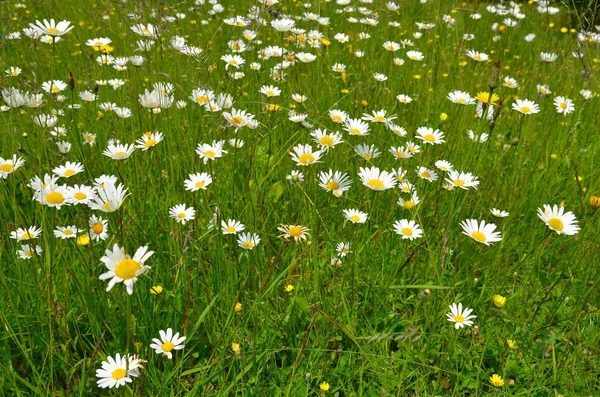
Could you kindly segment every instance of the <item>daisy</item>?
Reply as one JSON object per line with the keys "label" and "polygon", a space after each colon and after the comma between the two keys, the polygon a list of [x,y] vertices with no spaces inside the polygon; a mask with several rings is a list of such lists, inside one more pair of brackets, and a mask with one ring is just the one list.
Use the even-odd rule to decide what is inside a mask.
{"label": "daisy", "polygon": [[372,114],[363,113],[362,120],[368,121],[374,123],[386,123],[396,118],[396,116],[394,116],[386,117],[386,111],[384,110],[381,110],[377,111],[373,111]]}
{"label": "daisy", "polygon": [[466,132],[469,137],[473,142],[478,143],[483,143],[487,141],[489,137],[489,134],[485,133],[480,134],[482,135],[477,135],[471,130],[467,130]]}
{"label": "daisy", "polygon": [[334,196],[339,197],[346,191],[350,189],[351,181],[348,175],[339,171],[334,171],[330,169],[327,173],[322,171],[319,174],[319,186],[325,190],[332,192]]}
{"label": "daisy", "polygon": [[353,223],[365,223],[369,216],[365,213],[355,209],[344,209],[343,212],[346,219]]}
{"label": "daisy", "polygon": [[108,238],[108,221],[102,218],[92,214],[88,222],[89,228],[89,235],[94,241],[105,240]]}
{"label": "daisy", "polygon": [[461,91],[453,91],[448,94],[447,99],[448,99],[452,102],[458,104],[467,105],[471,105],[475,103],[475,101],[468,93]]}
{"label": "daisy", "polygon": [[538,217],[543,220],[550,229],[555,231],[559,234],[574,235],[578,233],[580,229],[577,223],[578,222],[574,214],[571,211],[564,213],[564,207],[555,205],[552,207],[544,203],[543,208],[538,208]]}
{"label": "daisy", "polygon": [[258,245],[261,239],[260,238],[257,234],[245,233],[240,233],[240,234],[238,238],[238,246],[245,249],[252,250]]}
{"label": "daisy", "polygon": [[150,348],[153,348],[157,354],[162,354],[166,356],[170,359],[172,359],[172,350],[180,350],[184,348],[183,342],[187,339],[183,336],[179,337],[179,332],[174,335],[172,329],[168,328],[166,332],[162,330],[159,331],[160,339],[154,338],[152,340],[154,343],[150,345]]}
{"label": "daisy", "polygon": [[428,144],[434,145],[435,144],[440,144],[445,142],[444,137],[444,133],[436,129],[425,127],[419,127],[417,130],[417,134],[416,138],[421,140]]}
{"label": "daisy", "polygon": [[204,172],[202,173],[190,174],[188,178],[184,181],[185,185],[185,189],[193,192],[201,189],[206,191],[206,187],[212,183],[212,177],[208,173]]}
{"label": "daisy", "polygon": [[11,233],[11,237],[12,239],[16,239],[18,241],[23,241],[32,239],[36,239],[42,232],[42,228],[37,228],[34,226],[32,226],[26,229],[22,228],[18,228],[16,231],[12,231]]}
{"label": "daisy", "polygon": [[138,24],[131,27],[132,31],[140,36],[144,37],[153,38],[155,39],[158,38],[158,33],[155,26],[151,24],[146,25],[140,24]]}
{"label": "daisy", "polygon": [[65,164],[60,166],[53,169],[54,174],[64,178],[68,178],[84,171],[84,168],[82,164],[75,162],[68,162]]}
{"label": "daisy", "polygon": [[33,196],[37,201],[42,204],[50,207],[54,207],[59,211],[63,205],[69,205],[70,203],[66,200],[67,192],[67,186],[55,186],[51,187],[43,188]]}
{"label": "daisy", "polygon": [[394,52],[400,49],[400,44],[391,41],[387,41],[383,43],[383,47],[387,50],[391,52]]}
{"label": "daisy", "polygon": [[345,257],[347,254],[352,253],[351,248],[351,243],[349,242],[340,242],[336,247],[336,251],[338,252],[338,256],[343,257]]}
{"label": "daisy", "polygon": [[313,136],[313,141],[317,143],[323,150],[327,150],[334,147],[339,143],[343,142],[342,135],[338,132],[329,133],[324,129],[317,129],[311,133],[312,138]]}
{"label": "daisy", "polygon": [[104,155],[112,159],[117,160],[124,160],[130,157],[135,150],[135,146],[131,144],[130,145],[124,144],[126,145],[120,144],[109,144],[107,148],[103,152]]}
{"label": "daisy", "polygon": [[426,180],[430,182],[436,181],[438,177],[437,173],[434,171],[425,167],[421,166],[416,170],[417,175],[421,178]]}
{"label": "daisy", "polygon": [[58,225],[54,231],[54,235],[58,238],[65,239],[74,238],[76,237],[78,233],[82,232],[82,230],[77,228],[75,225],[64,227],[59,226]]}
{"label": "daisy", "polygon": [[245,230],[245,226],[240,222],[236,220],[230,219],[226,221],[228,222],[223,221],[221,222],[222,232],[222,233],[226,235],[229,234],[236,234],[241,231]]}
{"label": "daisy", "polygon": [[307,166],[316,163],[321,157],[323,153],[321,150],[313,151],[312,146],[308,144],[304,145],[300,144],[293,148],[293,152],[290,152],[290,155],[295,162],[300,166]]}
{"label": "daisy", "polygon": [[473,310],[465,307],[463,312],[462,302],[457,305],[454,303],[449,306],[451,312],[446,314],[448,321],[455,323],[456,330],[465,326],[471,326],[473,323],[472,319],[476,318],[477,316],[471,314]]}
{"label": "daisy", "polygon": [[549,63],[553,62],[557,60],[558,56],[557,54],[551,53],[541,52],[540,55],[540,60],[543,62]]}
{"label": "daisy", "polygon": [[396,96],[396,99],[401,103],[410,103],[412,102],[412,98],[409,96],[404,94],[400,94]]}
{"label": "daisy", "polygon": [[22,259],[26,260],[31,259],[34,255],[39,255],[43,252],[42,248],[36,245],[35,247],[31,247],[31,246],[26,244],[21,246],[21,249],[16,251],[17,255]]}
{"label": "daisy", "polygon": [[179,204],[169,209],[169,216],[174,219],[179,223],[184,224],[189,221],[195,219],[195,209],[192,207],[187,208],[185,204]]}
{"label": "daisy", "polygon": [[290,184],[296,183],[302,183],[304,180],[304,174],[301,172],[297,170],[292,170],[289,175],[286,176],[286,181],[287,179]]}
{"label": "daisy", "polygon": [[67,187],[67,193],[66,198],[69,203],[75,205],[79,204],[83,204],[88,205],[90,201],[94,199],[96,195],[94,188],[88,186],[82,185],[75,185],[71,187]]}
{"label": "daisy", "polygon": [[412,60],[417,61],[421,61],[424,59],[423,52],[411,50],[406,53],[407,57]]}
{"label": "daisy", "polygon": [[509,216],[509,212],[494,208],[490,210],[490,213],[496,217],[503,218],[503,217],[507,217]]}
{"label": "daisy", "polygon": [[412,209],[418,204],[419,204],[420,200],[416,192],[413,192],[410,199],[404,200],[406,199],[400,198],[398,199],[397,204],[401,206],[406,209]]}
{"label": "daisy", "polygon": [[500,232],[495,232],[497,226],[494,224],[487,224],[483,219],[479,225],[478,221],[474,219],[468,219],[460,223],[463,230],[463,234],[467,235],[475,240],[488,246],[492,243],[502,240]]}
{"label": "daisy", "polygon": [[284,237],[287,241],[290,237],[294,239],[296,243],[300,242],[302,240],[306,240],[309,235],[308,233],[309,229],[303,226],[299,225],[286,225],[282,224],[278,228],[279,231],[283,233],[278,237]]}
{"label": "daisy", "polygon": [[241,56],[237,55],[232,55],[226,54],[228,55],[223,55],[220,59],[224,61],[226,63],[225,68],[226,70],[231,66],[237,69],[238,68],[245,63],[245,61]]}
{"label": "daisy", "polygon": [[569,114],[575,111],[575,107],[572,100],[568,98],[561,96],[557,96],[554,100],[554,104],[556,108],[557,113],[565,115]]}
{"label": "daisy", "polygon": [[479,183],[476,176],[474,176],[470,173],[459,172],[454,170],[449,172],[448,177],[444,180],[464,190],[468,190],[468,188],[472,187],[476,190]]}
{"label": "daisy", "polygon": [[356,146],[355,151],[359,156],[366,160],[370,160],[380,156],[381,152],[377,150],[374,145],[361,144]]}
{"label": "daisy", "polygon": [[393,174],[396,178],[398,183],[400,183],[404,182],[407,171],[405,170],[401,167],[397,168],[399,169],[393,169],[392,172]]}
{"label": "daisy", "polygon": [[422,231],[417,223],[413,220],[409,221],[406,219],[401,219],[403,220],[396,221],[393,226],[394,226],[395,233],[399,235],[404,239],[414,240],[422,237]]}
{"label": "daisy", "polygon": [[29,24],[30,28],[35,30],[40,34],[46,34],[51,36],[56,39],[57,37],[65,34],[72,30],[74,26],[72,26],[70,22],[65,20],[56,23],[54,19],[51,19],[49,23],[45,18],[42,23],[37,19],[35,25],[31,23]]}
{"label": "daisy", "polygon": [[42,84],[42,88],[45,92],[53,94],[56,94],[62,91],[67,88],[67,84],[64,82],[60,80],[52,80],[45,82]]}
{"label": "daisy", "polygon": [[231,126],[235,127],[236,131],[241,128],[245,126],[250,125],[250,123],[254,121],[254,115],[252,115],[243,110],[237,110],[233,107],[230,112],[223,112],[222,114],[225,119],[229,122]]}
{"label": "daisy", "polygon": [[154,252],[148,250],[147,246],[139,247],[132,260],[126,253],[124,249],[119,247],[118,244],[114,244],[113,250],[106,249],[106,255],[100,259],[105,265],[109,269],[98,278],[104,280],[110,279],[106,291],[110,291],[116,283],[123,282],[129,295],[133,294],[133,287],[138,278],[152,268],[143,264]]}
{"label": "daisy", "polygon": [[259,91],[259,92],[267,97],[273,97],[280,96],[281,92],[281,90],[275,86],[273,86],[263,85]]}
{"label": "daisy", "polygon": [[148,132],[143,134],[141,138],[136,141],[136,145],[135,147],[145,151],[153,147],[157,144],[163,140],[163,135],[161,132],[157,132],[153,133]]}
{"label": "daisy", "polygon": [[359,119],[348,118],[344,124],[344,129],[352,135],[357,136],[364,136],[369,134],[370,129],[369,125],[365,122]]}
{"label": "daisy", "polygon": [[484,62],[488,60],[489,58],[489,56],[487,54],[479,52],[477,52],[473,50],[469,50],[467,53],[467,57],[468,56],[472,59],[479,62]]}
{"label": "daisy", "polygon": [[295,22],[293,19],[283,18],[282,19],[278,19],[274,20],[271,21],[271,26],[276,30],[280,32],[286,32],[290,30],[295,27]]}
{"label": "daisy", "polygon": [[336,123],[343,124],[347,120],[348,116],[349,115],[345,112],[337,109],[331,109],[333,110],[329,110],[329,115],[332,121]]}
{"label": "daisy", "polygon": [[225,143],[224,139],[219,141],[213,141],[212,144],[199,143],[196,149],[196,152],[199,156],[203,160],[205,165],[209,160],[214,160],[223,156],[224,153],[228,153],[227,151],[222,149]]}
{"label": "daisy", "polygon": [[358,175],[364,185],[372,190],[379,191],[388,189],[392,188],[397,184],[397,180],[393,174],[386,171],[380,171],[380,169],[374,166],[370,168],[364,168],[360,167],[360,170]]}
{"label": "daisy", "polygon": [[453,165],[447,161],[445,160],[439,160],[435,162],[435,166],[442,171],[446,172],[450,172],[454,170]]}
{"label": "daisy", "polygon": [[9,158],[5,159],[0,156],[0,177],[3,179],[7,179],[8,175],[13,173],[25,163],[25,161],[22,157],[17,158],[17,155],[13,155],[12,159]]}
{"label": "daisy", "polygon": [[292,94],[292,98],[295,102],[299,103],[303,103],[307,100],[307,96],[299,94]]}
{"label": "daisy", "polygon": [[526,99],[524,100],[517,99],[515,104],[514,102],[512,105],[512,109],[518,111],[523,114],[532,114],[539,113],[539,107],[535,102]]}
{"label": "daisy", "polygon": [[103,212],[114,212],[120,208],[124,200],[128,195],[128,189],[121,184],[117,185],[114,183],[107,182],[100,186],[96,186],[96,196],[92,198],[89,204],[90,208],[94,210],[99,210]]}
{"label": "daisy", "polygon": [[103,388],[119,388],[119,387],[132,382],[131,377],[135,377],[139,376],[139,370],[141,368],[142,361],[135,356],[129,355],[128,357],[124,356],[122,358],[118,352],[114,359],[109,356],[106,361],[102,361],[102,367],[96,371],[96,375],[99,379],[97,382],[98,387]]}

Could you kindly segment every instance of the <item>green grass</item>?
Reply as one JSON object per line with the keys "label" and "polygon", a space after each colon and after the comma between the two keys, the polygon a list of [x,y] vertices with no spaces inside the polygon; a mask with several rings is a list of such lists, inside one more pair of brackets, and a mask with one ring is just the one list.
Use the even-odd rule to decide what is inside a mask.
{"label": "green grass", "polygon": [[[308,10],[299,2],[283,1],[270,9],[294,16],[309,11],[331,18],[329,27],[298,19],[296,27],[320,30],[332,43],[319,49],[297,47],[269,25],[273,17],[262,5],[266,26],[232,27],[222,23],[227,16],[246,15],[253,1],[226,2],[225,12],[211,17],[209,5],[193,7],[193,2],[88,2],[52,0],[17,9],[14,2],[1,2],[0,86],[40,92],[42,82],[74,76],[75,90],[66,89],[64,103],[45,93],[43,107],[13,109],[0,113],[0,157],[23,156],[26,164],[0,182],[0,395],[166,395],[315,396],[449,395],[588,396],[600,391],[599,346],[600,219],[589,199],[600,194],[600,121],[597,74],[600,55],[599,43],[577,41],[577,34],[559,29],[579,29],[577,16],[561,5],[558,15],[538,14],[535,4],[521,4],[526,17],[499,34],[490,28],[508,17],[488,13],[483,2],[403,2],[399,12],[386,11],[385,2],[351,4],[378,12],[378,26],[347,22],[348,17],[364,18],[357,12],[338,14],[335,2],[316,1]],[[46,174],[67,161],[81,162],[86,171],[58,183],[91,185],[99,175],[115,175],[131,193],[117,212],[103,213],[80,205],[51,208],[34,201],[29,179]],[[107,282],[98,277],[107,270],[100,259],[116,242],[132,255],[142,245],[155,252],[146,263],[153,268],[139,279],[130,298],[121,283],[106,293]],[[409,197],[397,188],[373,193],[358,178],[359,168],[373,165],[387,171],[403,167],[422,201],[412,210],[403,209],[395,201]],[[450,91],[487,92],[494,61],[500,61],[500,85],[494,91],[504,104],[494,126],[474,116],[474,106],[462,106],[445,99]],[[229,127],[221,112],[208,112],[188,98],[197,86],[233,95],[234,108],[248,111],[261,124],[255,129]],[[97,387],[96,371],[107,357],[134,352],[148,362],[130,385],[108,391]],[[409,135],[402,139],[376,123],[366,137],[351,136],[329,118],[329,109],[341,109],[354,118],[384,108]],[[299,168],[289,154],[298,143],[316,145],[309,133],[316,127],[341,132],[345,141],[326,153],[318,164]],[[54,45],[6,37],[40,19],[70,20],[76,27]],[[289,66],[285,81],[273,81],[269,71],[281,59],[258,60],[258,49],[281,44],[290,51],[316,54],[316,62]],[[55,226],[76,225],[86,231],[92,212],[109,221],[109,238],[86,245],[53,237]],[[94,37],[111,37],[114,56],[143,55],[144,65],[121,71],[95,63],[96,52],[84,43]],[[581,232],[572,236],[555,234],[537,216],[538,207],[563,203],[578,219]],[[175,99],[188,103],[184,109],[172,107],[155,115],[138,105],[138,96],[157,82],[173,83]],[[101,154],[112,138],[131,144],[148,131],[161,131],[166,139],[147,151],[136,150],[128,160],[116,161]],[[241,38],[244,29],[254,29],[258,35],[243,54],[245,78],[233,80],[220,57],[231,53],[226,42]],[[262,239],[254,251],[238,247],[237,238],[207,226],[218,207],[220,220],[237,219]],[[433,166],[441,158],[479,178],[478,190],[443,189],[444,173]],[[467,218],[496,223],[503,240],[487,247],[464,235],[459,224]],[[32,116],[63,108],[57,125],[65,125],[72,150],[60,155],[50,129],[34,125]],[[9,236],[13,230],[34,225],[44,230],[36,241],[44,253],[25,261],[15,254],[22,244]],[[162,37],[149,52],[138,53],[129,13],[140,14],[139,23],[157,24]],[[187,337],[185,349],[175,352],[172,361],[156,354],[149,344],[169,327]],[[331,169],[349,173],[353,186],[338,199],[318,186],[318,172]],[[225,144],[228,154],[205,165],[195,152],[197,144],[239,138],[246,143],[240,150]],[[456,330],[445,315],[453,301],[474,309],[475,325]],[[419,240],[404,240],[394,232],[393,222],[400,219],[417,220],[424,234]],[[297,243],[280,238],[280,224],[297,224],[310,228],[308,241]],[[81,102],[79,92],[94,89],[96,79],[125,79],[123,88],[99,87],[97,102]],[[446,144],[428,146],[414,137],[420,125],[444,131]],[[205,191],[185,191],[184,180],[198,171],[212,174],[213,182]],[[169,208],[182,203],[195,207],[196,219],[182,226],[169,217]],[[177,34],[204,51],[196,58],[175,52],[168,43]],[[410,141],[420,144],[422,151],[410,159],[395,160],[388,150]],[[524,116],[510,108],[517,98],[536,100],[541,113]],[[363,143],[376,146],[383,154],[369,162],[355,155],[354,148]],[[574,100],[575,113],[558,115],[552,101],[557,94]],[[105,101],[132,109],[133,117],[122,119],[97,107]],[[349,207],[369,213],[365,224],[352,224],[342,216]],[[391,53],[383,49],[383,42],[411,39],[416,46]],[[416,177],[419,165],[436,170],[440,178],[432,183]],[[290,109],[307,114],[312,130],[287,119]],[[258,92],[263,84],[280,87],[282,95],[268,100]],[[352,252],[335,265],[337,243],[351,242]],[[470,48],[490,55],[490,62],[476,62],[465,55]],[[486,143],[472,143],[465,131],[491,134]],[[304,183],[290,183],[285,179],[293,169],[304,172]],[[547,64],[539,61],[540,51],[558,53],[558,61]],[[437,24],[414,40],[417,21]],[[423,62],[410,61],[404,54],[412,48],[423,52]],[[96,134],[96,146],[82,145],[84,131]],[[497,389],[489,381],[491,374],[500,374],[506,383]],[[520,87],[512,89],[502,85],[504,76],[515,77]],[[548,84],[553,94],[537,96],[536,84]],[[489,213],[494,206],[510,213],[508,218],[496,218]],[[497,309],[492,300],[497,293],[508,298],[505,306]],[[12,65],[24,70],[15,78],[3,74]],[[333,39],[336,33],[347,33],[351,42],[342,44]],[[346,76],[330,70],[335,63],[346,64]],[[307,102],[294,105],[293,93],[306,94]],[[160,21],[179,12],[187,16],[170,23]],[[413,103],[398,103],[397,94],[411,95]],[[455,26],[447,26],[442,19],[445,14],[457,19]],[[595,96],[584,101],[580,89],[591,89]],[[585,54],[583,62],[570,55],[579,48]],[[374,81],[374,72],[386,74],[387,82]],[[531,32],[538,36],[530,44],[522,38]],[[157,296],[149,291],[158,284],[165,289]],[[253,61],[263,65],[259,72],[248,68]],[[318,389],[322,381],[331,384],[327,393]],[[466,32],[476,35],[472,42],[461,39]],[[371,39],[358,40],[359,32],[369,32]],[[395,56],[406,60],[401,67],[392,63]],[[280,111],[268,111],[267,104],[279,104]],[[241,355],[232,351],[232,343],[240,343]],[[78,111],[66,107],[73,103],[83,104]],[[468,17],[477,10],[480,21]]]}

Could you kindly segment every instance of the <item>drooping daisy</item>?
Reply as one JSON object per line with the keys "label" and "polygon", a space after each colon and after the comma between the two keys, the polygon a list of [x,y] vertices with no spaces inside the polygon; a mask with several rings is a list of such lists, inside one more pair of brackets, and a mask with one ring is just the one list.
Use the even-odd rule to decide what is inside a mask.
{"label": "drooping daisy", "polygon": [[37,228],[34,226],[26,228],[19,228],[15,231],[11,231],[10,235],[12,239],[16,239],[18,241],[24,241],[37,238],[42,232],[42,228]]}
{"label": "drooping daisy", "polygon": [[240,233],[239,237],[237,242],[240,247],[245,249],[252,250],[258,245],[261,239],[260,238],[257,234],[253,234],[248,232],[249,233]]}
{"label": "drooping daisy", "polygon": [[102,367],[96,371],[96,376],[99,378],[97,382],[98,387],[103,388],[119,388],[119,387],[132,382],[131,378],[139,376],[139,369],[142,368],[142,360],[132,355],[122,357],[117,353],[114,359],[111,356],[107,357],[107,361],[102,361]]}
{"label": "drooping daisy", "polygon": [[517,111],[523,114],[532,114],[539,113],[539,106],[534,102],[530,100],[524,99],[526,100],[517,99],[515,103],[512,104],[512,109]]}
{"label": "drooping daisy", "polygon": [[575,111],[575,107],[572,100],[568,98],[561,96],[557,96],[554,100],[554,104],[556,108],[557,113],[565,115],[569,114]]}
{"label": "drooping daisy", "polygon": [[199,156],[204,162],[205,165],[209,160],[215,160],[218,158],[222,157],[224,153],[229,153],[223,149],[225,143],[224,139],[219,141],[213,141],[212,144],[199,143],[196,149],[196,152]]}
{"label": "drooping daisy", "polygon": [[544,204],[543,208],[538,208],[538,217],[543,220],[550,229],[555,231],[559,234],[574,235],[578,233],[580,229],[578,222],[574,214],[571,211],[564,213],[564,207],[555,205],[551,207],[550,205]]}
{"label": "drooping daisy", "polygon": [[117,160],[124,160],[130,157],[131,155],[136,149],[134,145],[113,144],[109,144],[107,148],[103,152],[104,155],[112,159]]}
{"label": "drooping daisy", "polygon": [[386,171],[382,171],[377,167],[374,166],[370,168],[364,168],[360,167],[359,173],[358,175],[364,185],[372,190],[379,191],[388,189],[392,188],[397,184],[397,180],[393,174]]}
{"label": "drooping daisy", "polygon": [[208,173],[204,172],[202,173],[190,174],[188,178],[184,181],[186,190],[192,191],[193,192],[197,191],[201,189],[206,191],[207,186],[212,183],[212,177]]}
{"label": "drooping daisy", "polygon": [[229,220],[221,222],[222,233],[226,235],[229,234],[236,234],[241,231],[245,230],[245,226],[240,222],[236,220],[230,219]]}
{"label": "drooping daisy", "polygon": [[92,214],[88,222],[89,228],[89,235],[94,241],[105,240],[108,238],[108,221],[102,218]]}
{"label": "drooping daisy", "polygon": [[397,136],[402,137],[406,137],[407,133],[406,129],[402,127],[397,125],[390,121],[388,121],[385,125],[388,130],[389,130]]}
{"label": "drooping daisy", "polygon": [[27,244],[23,245],[22,245],[20,249],[16,251],[17,255],[19,255],[20,259],[22,259],[26,260],[30,259],[34,256],[39,255],[43,252],[43,250],[40,246],[36,245],[34,247]]}
{"label": "drooping daisy", "polygon": [[54,235],[58,238],[63,239],[75,238],[76,237],[78,233],[82,232],[82,230],[78,228],[74,225],[65,227],[57,226],[54,231]]}
{"label": "drooping daisy", "polygon": [[119,247],[118,244],[114,244],[112,251],[108,249],[104,252],[107,254],[100,259],[107,267],[108,271],[99,276],[100,280],[105,280],[110,279],[106,291],[110,291],[116,283],[123,282],[129,295],[133,294],[133,287],[138,277],[149,271],[151,267],[143,264],[154,252],[148,250],[147,246],[140,247],[136,252],[133,259],[126,255],[124,249]]}
{"label": "drooping daisy", "polygon": [[404,239],[414,240],[422,237],[422,231],[418,223],[413,220],[402,219],[395,222],[393,226],[394,226],[395,233],[399,235]]}
{"label": "drooping daisy", "polygon": [[418,127],[416,138],[421,140],[428,144],[434,145],[435,144],[440,144],[445,142],[444,137],[444,133],[436,129],[425,127]]}
{"label": "drooping daisy", "polygon": [[186,207],[186,204],[179,204],[169,209],[169,216],[174,219],[179,223],[184,224],[189,221],[195,219],[195,209],[192,207]]}
{"label": "drooping daisy", "polygon": [[293,238],[297,244],[299,242],[302,240],[306,240],[309,235],[308,231],[310,230],[308,228],[300,225],[287,225],[283,224],[277,228],[282,234],[278,237],[282,237],[287,240]]}
{"label": "drooping daisy", "polygon": [[509,216],[509,212],[494,208],[490,210],[490,213],[496,217],[503,218],[503,217],[507,217]]}
{"label": "drooping daisy", "polygon": [[75,162],[66,162],[65,164],[60,166],[53,169],[53,173],[59,176],[59,177],[68,178],[84,171],[84,167],[82,164]]}
{"label": "drooping daisy", "polygon": [[162,354],[166,356],[170,359],[172,359],[172,350],[180,350],[184,348],[183,342],[186,340],[186,336],[179,336],[179,333],[175,333],[173,336],[173,331],[170,327],[165,331],[161,330],[159,331],[160,339],[156,338],[152,339],[153,343],[149,347],[155,349],[156,354]]}
{"label": "drooping daisy", "polygon": [[319,186],[325,190],[332,192],[334,196],[339,197],[346,191],[350,188],[351,182],[350,177],[345,173],[337,171],[330,170],[326,172],[321,171],[319,174]]}
{"label": "drooping daisy", "polygon": [[354,209],[344,209],[343,212],[346,219],[353,223],[365,223],[368,218],[367,214],[361,211]]}
{"label": "drooping daisy", "polygon": [[475,190],[479,184],[478,178],[470,173],[459,172],[454,170],[449,172],[448,176],[445,180],[449,183],[464,190],[468,190],[468,188],[473,187]]}
{"label": "drooping daisy", "polygon": [[483,143],[487,141],[489,137],[489,134],[485,133],[480,134],[482,135],[477,135],[471,130],[467,130],[466,132],[469,137],[473,142],[478,143]]}
{"label": "drooping daisy", "polygon": [[468,219],[460,223],[461,228],[462,227],[463,231],[462,233],[472,238],[476,241],[484,244],[488,246],[492,243],[502,240],[501,233],[495,231],[497,227],[495,224],[486,224],[485,220],[482,220],[480,224],[476,219]]}
{"label": "drooping daisy", "polygon": [[448,321],[453,322],[456,329],[461,328],[465,326],[469,326],[473,325],[472,319],[478,317],[472,314],[473,310],[465,307],[463,312],[462,302],[457,305],[454,303],[449,306],[451,312],[446,314]]}
{"label": "drooping daisy", "polygon": [[292,148],[294,152],[290,152],[290,155],[297,164],[301,166],[307,166],[318,162],[321,157],[323,153],[322,150],[313,151],[312,146],[308,144],[304,145],[300,144]]}

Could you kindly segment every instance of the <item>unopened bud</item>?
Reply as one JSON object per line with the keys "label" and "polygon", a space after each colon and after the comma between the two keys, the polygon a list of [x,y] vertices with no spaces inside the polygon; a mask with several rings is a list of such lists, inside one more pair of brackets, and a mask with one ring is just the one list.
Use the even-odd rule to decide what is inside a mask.
{"label": "unopened bud", "polygon": [[68,85],[70,90],[73,91],[75,87],[75,83],[74,78],[72,72],[69,72],[68,75]]}
{"label": "unopened bud", "polygon": [[488,82],[488,87],[489,87],[491,91],[498,87],[499,83],[499,81],[500,61],[496,61],[493,66],[489,81]]}

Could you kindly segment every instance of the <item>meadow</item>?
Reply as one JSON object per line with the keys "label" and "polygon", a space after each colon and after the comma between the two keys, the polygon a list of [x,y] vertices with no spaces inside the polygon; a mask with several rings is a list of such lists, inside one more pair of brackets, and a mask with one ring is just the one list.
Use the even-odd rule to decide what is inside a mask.
{"label": "meadow", "polygon": [[13,396],[591,396],[600,393],[600,214],[599,10],[569,2],[503,2],[335,0],[143,1],[0,1],[0,264],[0,395]]}

